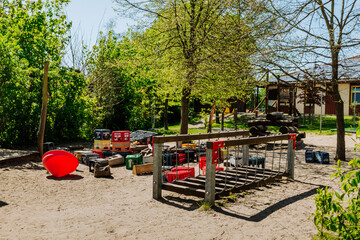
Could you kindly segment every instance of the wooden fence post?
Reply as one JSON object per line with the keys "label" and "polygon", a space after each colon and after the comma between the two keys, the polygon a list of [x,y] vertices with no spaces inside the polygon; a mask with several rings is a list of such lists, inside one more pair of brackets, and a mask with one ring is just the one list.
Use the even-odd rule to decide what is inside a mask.
{"label": "wooden fence post", "polygon": [[215,180],[216,166],[217,165],[212,163],[212,159],[213,143],[211,142],[207,142],[206,159],[206,173],[205,192],[205,202],[211,203],[213,206],[215,203],[215,193],[216,195],[215,188]]}
{"label": "wooden fence post", "polygon": [[38,147],[40,154],[41,158],[43,155],[43,146],[45,130],[46,121],[47,113],[48,93],[48,77],[49,65],[49,61],[44,62],[44,74],[43,79],[42,98],[42,104],[40,120],[38,133],[37,140]]}
{"label": "wooden fence post", "polygon": [[162,144],[160,143],[154,143],[153,165],[153,198],[156,199],[160,199],[162,196],[161,192],[162,186]]}
{"label": "wooden fence post", "polygon": [[287,169],[288,177],[292,179],[294,179],[294,169],[295,161],[294,163],[295,157],[295,151],[293,145],[294,140],[289,140],[288,143],[287,160]]}

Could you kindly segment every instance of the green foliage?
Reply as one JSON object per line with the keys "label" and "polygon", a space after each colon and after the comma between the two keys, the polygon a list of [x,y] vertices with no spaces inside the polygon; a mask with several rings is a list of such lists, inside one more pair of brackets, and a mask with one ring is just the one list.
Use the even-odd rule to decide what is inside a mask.
{"label": "green foliage", "polygon": [[201,211],[207,211],[211,210],[212,206],[212,204],[204,201],[200,201],[198,204],[200,208],[198,209]]}
{"label": "green foliage", "polygon": [[[357,239],[360,235],[360,197],[359,193],[360,189],[360,158],[355,158],[347,164],[351,167],[351,171],[347,171],[341,168],[341,161],[339,160],[336,168],[336,172],[331,176],[339,178],[340,187],[340,191],[330,191],[327,187],[323,189],[318,189],[318,193],[315,198],[316,210],[314,214],[314,222],[319,232],[316,238],[323,239],[328,239],[332,238],[337,239]],[[360,147],[357,143],[355,151]]]}
{"label": "green foliage", "polygon": [[151,109],[154,104],[153,91],[153,80],[144,77],[139,73],[148,70],[137,61],[140,55],[144,54],[135,41],[126,36],[119,39],[110,32],[105,36],[101,36],[98,45],[94,47],[90,57],[88,70],[90,74],[90,86],[91,96],[97,99],[97,106],[102,112],[97,112],[97,116],[102,120],[102,125],[97,127],[104,127],[115,130],[130,129],[128,130],[146,129],[151,127]]}
{"label": "green foliage", "polygon": [[26,1],[17,0],[11,1],[4,0],[0,12],[0,127],[0,146],[5,147],[13,147],[19,145],[36,145],[37,133],[41,109],[43,66],[44,61],[50,61],[49,80],[49,87],[48,114],[45,141],[55,141],[72,140],[88,138],[97,121],[93,116],[94,102],[85,91],[87,84],[82,74],[76,72],[72,69],[61,67],[60,63],[67,40],[66,34],[71,24],[66,21],[66,15],[61,11],[68,0]]}

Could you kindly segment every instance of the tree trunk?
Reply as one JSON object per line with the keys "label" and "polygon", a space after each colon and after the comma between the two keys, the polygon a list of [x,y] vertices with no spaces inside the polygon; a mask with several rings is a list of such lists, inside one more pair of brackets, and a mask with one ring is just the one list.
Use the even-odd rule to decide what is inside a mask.
{"label": "tree trunk", "polygon": [[210,133],[212,132],[212,121],[216,105],[216,102],[214,101],[212,106],[209,118],[209,120],[207,132]]}
{"label": "tree trunk", "polygon": [[226,108],[224,108],[222,109],[221,124],[221,131],[224,131],[224,116]]}
{"label": "tree trunk", "polygon": [[166,98],[164,105],[165,105],[164,108],[164,129],[167,130],[168,130],[168,98]]}
{"label": "tree trunk", "polygon": [[234,130],[237,130],[237,108],[234,108]]}
{"label": "tree trunk", "polygon": [[345,133],[344,114],[344,105],[342,101],[338,102],[336,102],[335,105],[337,114],[337,145],[336,154],[335,158],[344,161],[345,159]]}
{"label": "tree trunk", "polygon": [[43,146],[45,129],[47,112],[48,92],[48,77],[49,63],[50,62],[46,61],[44,67],[43,85],[42,92],[42,105],[40,121],[39,125],[38,136],[38,140],[37,142],[39,151],[41,156],[43,155]]}
{"label": "tree trunk", "polygon": [[220,124],[220,121],[219,112],[217,108],[215,112],[216,118],[216,123],[219,124]]}
{"label": "tree trunk", "polygon": [[181,104],[181,121],[180,134],[187,134],[188,132],[188,123],[189,105],[189,99],[191,91],[189,88],[185,87],[184,87],[182,91]]}

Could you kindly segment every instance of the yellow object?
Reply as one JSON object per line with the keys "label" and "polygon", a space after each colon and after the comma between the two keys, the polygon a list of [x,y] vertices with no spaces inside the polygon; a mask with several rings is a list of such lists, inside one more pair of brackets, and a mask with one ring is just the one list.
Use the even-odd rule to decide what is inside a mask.
{"label": "yellow object", "polygon": [[224,149],[221,149],[221,159],[223,162],[226,158],[227,160],[228,150]]}
{"label": "yellow object", "polygon": [[196,149],[196,144],[186,143],[187,144],[182,144],[182,147],[186,147],[194,149]]}
{"label": "yellow object", "polygon": [[94,150],[110,150],[110,140],[94,140]]}

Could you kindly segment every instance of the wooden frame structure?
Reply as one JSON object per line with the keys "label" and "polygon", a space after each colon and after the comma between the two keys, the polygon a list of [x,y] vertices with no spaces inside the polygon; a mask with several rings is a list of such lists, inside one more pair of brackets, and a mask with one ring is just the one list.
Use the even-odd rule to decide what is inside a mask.
{"label": "wooden frame structure", "polygon": [[[228,195],[230,191],[233,192],[238,192],[275,181],[283,176],[294,178],[294,163],[295,153],[293,141],[287,134],[263,137],[247,138],[219,141],[208,141],[206,144],[207,148],[206,153],[206,175],[182,180],[177,180],[171,183],[162,182],[162,144],[168,142],[172,142],[232,137],[249,135],[249,131],[235,131],[230,132],[203,134],[189,135],[167,136],[158,136],[154,137],[154,164],[153,187],[153,199],[160,199],[162,196],[162,189],[187,195],[191,195],[205,198],[205,201],[214,204],[216,197]],[[249,150],[249,145],[273,142],[282,140],[288,141],[287,154],[287,166],[286,171],[280,172],[268,169],[261,169],[249,166],[237,168],[231,168],[224,172],[216,172],[216,160],[213,159],[213,155],[215,154],[221,144],[220,148],[238,146],[243,146],[242,157],[244,163],[248,162]],[[246,172],[246,178],[242,177],[241,174]],[[231,179],[236,177],[236,182]],[[229,188],[224,190],[224,186]]]}

